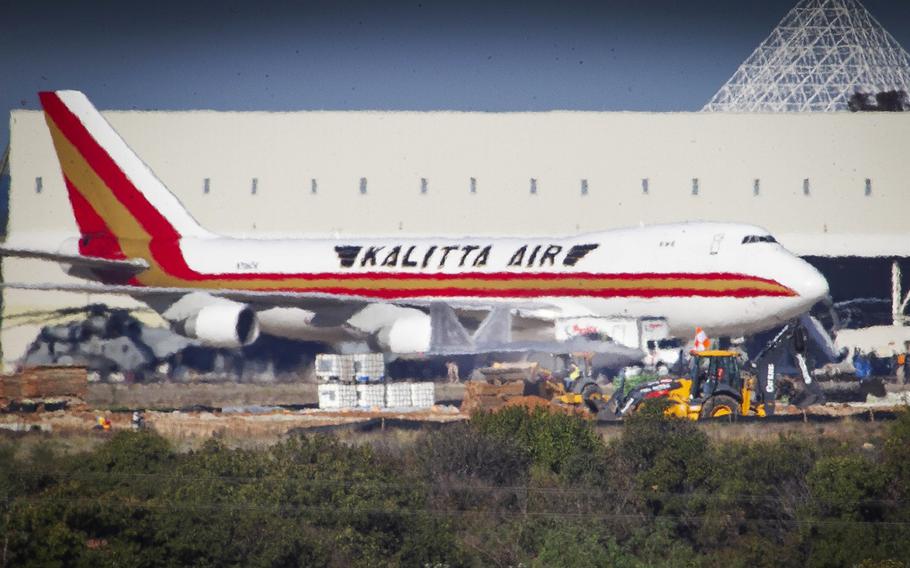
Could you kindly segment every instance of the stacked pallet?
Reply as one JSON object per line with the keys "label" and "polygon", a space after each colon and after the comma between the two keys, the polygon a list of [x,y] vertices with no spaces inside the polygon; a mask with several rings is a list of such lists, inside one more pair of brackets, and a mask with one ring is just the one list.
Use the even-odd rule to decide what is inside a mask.
{"label": "stacked pallet", "polygon": [[385,377],[385,367],[384,358],[381,353],[353,354],[344,355],[323,353],[316,356],[315,367],[315,373],[318,378],[324,381],[359,382],[363,383],[383,381]]}
{"label": "stacked pallet", "polygon": [[485,381],[467,381],[464,396],[460,409],[462,413],[469,414],[479,411],[490,411],[500,409],[510,399],[523,396],[525,392],[525,380],[515,380],[497,384],[492,384]]}
{"label": "stacked pallet", "polygon": [[351,409],[355,408],[368,409],[394,408],[401,409],[424,409],[431,408],[435,403],[435,385],[431,382],[421,382],[417,383],[407,382],[380,384],[349,384],[335,382],[318,385],[319,407],[323,409]]}

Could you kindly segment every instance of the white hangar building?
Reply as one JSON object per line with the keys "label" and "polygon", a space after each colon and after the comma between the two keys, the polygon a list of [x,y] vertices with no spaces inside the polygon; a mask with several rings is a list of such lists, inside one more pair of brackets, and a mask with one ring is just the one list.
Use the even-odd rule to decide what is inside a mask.
{"label": "white hangar building", "polygon": [[[376,235],[380,234],[487,235],[567,234],[646,224],[695,220],[735,221],[765,226],[786,248],[823,264],[833,256],[837,267],[852,266],[849,278],[867,284],[870,291],[844,292],[889,297],[891,260],[910,259],[910,113],[861,112],[770,112],[736,112],[735,99],[744,92],[727,85],[718,94],[727,112],[655,113],[553,111],[531,113],[433,112],[104,112],[110,123],[206,228],[223,234],[263,236],[298,234]],[[77,232],[43,113],[14,110],[11,116],[10,189],[7,241],[10,245],[55,248]],[[3,294],[3,366],[13,366],[55,309],[98,302],[134,306],[132,299],[6,289]],[[2,274],[6,282],[64,282],[69,279],[57,266],[32,260],[4,259]],[[818,10],[842,7],[866,11],[853,0],[810,0],[795,7],[818,6]],[[863,85],[855,82],[842,88],[842,95]],[[804,105],[818,99],[800,90]]]}

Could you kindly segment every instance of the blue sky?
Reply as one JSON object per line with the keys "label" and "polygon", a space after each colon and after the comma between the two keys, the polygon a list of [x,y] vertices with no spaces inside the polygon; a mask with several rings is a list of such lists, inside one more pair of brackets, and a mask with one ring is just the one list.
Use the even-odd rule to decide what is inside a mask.
{"label": "blue sky", "polygon": [[[6,7],[0,46],[3,85],[0,108],[38,108],[37,90],[68,88],[83,89],[99,108],[259,110],[348,109],[474,110],[491,111],[564,109],[685,111],[698,110],[794,4],[793,0],[771,0],[755,3],[692,0],[687,2],[612,0],[567,2],[436,2],[425,0],[410,2],[345,1],[256,3],[247,1],[65,2],[52,0],[45,2],[19,2]],[[905,47],[910,46],[910,1],[867,0],[864,4]]]}

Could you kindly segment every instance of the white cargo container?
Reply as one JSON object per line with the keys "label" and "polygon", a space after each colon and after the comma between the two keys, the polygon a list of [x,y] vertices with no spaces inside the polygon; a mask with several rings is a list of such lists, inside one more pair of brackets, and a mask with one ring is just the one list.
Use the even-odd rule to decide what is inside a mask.
{"label": "white cargo container", "polygon": [[385,365],[383,353],[366,353],[364,354],[356,354],[350,355],[352,362],[352,369],[354,380],[361,382],[381,382],[385,377]]}
{"label": "white cargo container", "polygon": [[319,407],[322,409],[332,409],[353,408],[357,406],[357,388],[353,385],[334,383],[318,385],[318,391]]}
{"label": "white cargo container", "polygon": [[364,354],[349,354],[345,355],[333,354],[317,354],[315,364],[315,375],[323,381],[358,382],[379,382],[383,380],[385,375],[384,356],[380,353],[366,353]]}
{"label": "white cargo container", "polygon": [[397,408],[412,407],[412,402],[411,383],[390,383],[386,385],[386,406],[392,408]]}
{"label": "white cargo container", "polygon": [[431,408],[435,403],[435,384],[432,382],[422,382],[418,383],[411,383],[411,406],[418,408]]}
{"label": "white cargo container", "polygon": [[380,408],[385,406],[385,385],[381,384],[356,384],[357,400],[357,406],[364,408],[371,408],[378,407]]}
{"label": "white cargo container", "polygon": [[350,356],[339,355],[335,354],[317,354],[315,364],[315,373],[318,378],[324,381],[333,381],[350,382],[353,378],[353,363]]}

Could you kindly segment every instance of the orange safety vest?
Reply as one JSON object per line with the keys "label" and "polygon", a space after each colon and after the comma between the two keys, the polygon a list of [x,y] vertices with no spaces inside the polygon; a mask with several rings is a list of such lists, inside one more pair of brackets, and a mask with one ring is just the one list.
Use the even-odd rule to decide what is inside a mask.
{"label": "orange safety vest", "polygon": [[702,351],[710,349],[711,344],[711,340],[701,327],[696,327],[696,331],[694,349],[696,351]]}

